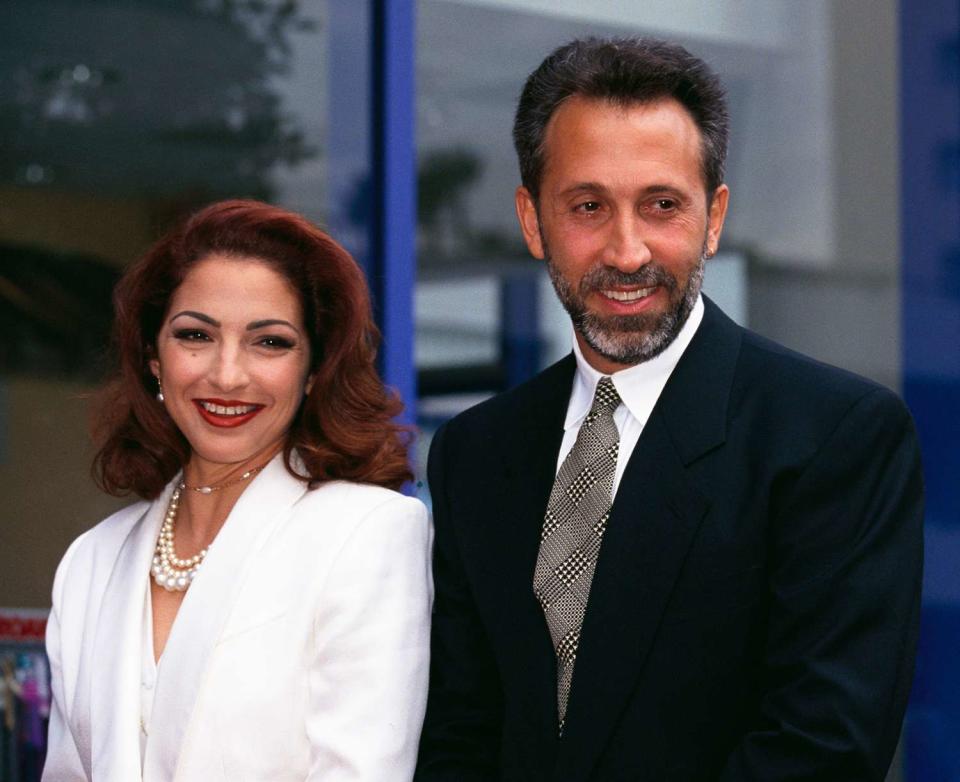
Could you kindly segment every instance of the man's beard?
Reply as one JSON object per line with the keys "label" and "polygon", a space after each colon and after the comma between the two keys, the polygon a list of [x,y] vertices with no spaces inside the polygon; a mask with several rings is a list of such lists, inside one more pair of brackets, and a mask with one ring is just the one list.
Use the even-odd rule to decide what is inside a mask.
{"label": "man's beard", "polygon": [[[548,251],[545,255],[548,271],[557,295],[570,317],[576,330],[593,350],[606,359],[619,364],[632,365],[652,359],[668,347],[680,332],[695,304],[701,289],[707,252],[704,247],[682,290],[677,279],[653,260],[633,273],[625,273],[608,266],[600,265],[589,271],[580,281],[579,288],[576,292],[552,261]],[[587,309],[586,300],[589,293],[619,286],[644,287],[660,286],[666,290],[670,304],[664,313],[602,316]]]}

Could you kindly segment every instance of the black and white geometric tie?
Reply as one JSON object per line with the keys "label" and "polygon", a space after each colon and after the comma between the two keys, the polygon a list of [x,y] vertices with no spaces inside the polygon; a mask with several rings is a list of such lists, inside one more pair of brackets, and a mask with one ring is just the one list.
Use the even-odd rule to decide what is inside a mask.
{"label": "black and white geometric tie", "polygon": [[557,657],[557,695],[560,735],[562,735],[581,630],[598,555],[612,504],[612,492],[619,447],[619,434],[612,416],[621,400],[609,377],[604,377],[598,382],[592,407],[581,425],[574,445],[560,467],[547,506],[534,578],[534,592],[544,612]]}

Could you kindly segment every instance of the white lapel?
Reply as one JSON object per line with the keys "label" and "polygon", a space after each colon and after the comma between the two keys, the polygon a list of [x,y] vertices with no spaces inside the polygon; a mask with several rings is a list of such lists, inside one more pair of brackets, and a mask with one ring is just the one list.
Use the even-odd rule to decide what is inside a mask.
{"label": "white lapel", "polygon": [[140,678],[143,610],[149,570],[160,525],[173,487],[171,483],[133,526],[120,548],[105,590],[89,659],[90,676],[80,675],[79,682],[89,682],[90,724],[91,768],[93,779],[139,780],[141,776],[139,744],[140,716]]}
{"label": "white lapel", "polygon": [[293,504],[307,491],[307,485],[291,476],[285,468],[282,455],[278,455],[256,476],[237,502],[209,550],[204,562],[180,606],[165,647],[156,687],[151,720],[152,729],[144,762],[144,780],[173,780],[188,734],[188,727],[210,655],[223,630],[243,580],[256,560],[256,554],[279,523],[288,516]]}

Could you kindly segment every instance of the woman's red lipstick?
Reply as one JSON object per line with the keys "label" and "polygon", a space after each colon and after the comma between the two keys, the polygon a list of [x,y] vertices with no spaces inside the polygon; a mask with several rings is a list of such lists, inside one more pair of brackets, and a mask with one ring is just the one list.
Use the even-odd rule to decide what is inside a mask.
{"label": "woman's red lipstick", "polygon": [[[203,419],[208,423],[214,426],[224,428],[231,428],[243,425],[252,419],[263,409],[264,405],[253,405],[241,401],[214,399],[194,399],[193,401]],[[213,406],[224,408],[251,408],[248,412],[236,414],[220,413],[206,408]]]}

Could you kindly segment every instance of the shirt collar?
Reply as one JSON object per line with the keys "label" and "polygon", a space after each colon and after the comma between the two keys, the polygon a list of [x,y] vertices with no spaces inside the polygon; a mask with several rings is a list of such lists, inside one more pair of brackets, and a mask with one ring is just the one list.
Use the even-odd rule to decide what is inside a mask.
{"label": "shirt collar", "polygon": [[[631,414],[641,425],[645,425],[669,377],[692,340],[703,318],[705,308],[700,295],[678,335],[666,349],[652,359],[613,373],[610,377],[624,404]],[[590,409],[598,382],[604,375],[591,366],[583,356],[579,344],[574,336],[573,349],[577,366],[571,397],[564,425],[565,430],[580,426]]]}

